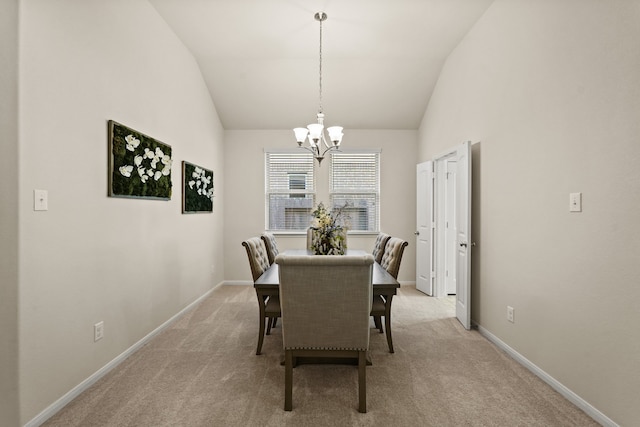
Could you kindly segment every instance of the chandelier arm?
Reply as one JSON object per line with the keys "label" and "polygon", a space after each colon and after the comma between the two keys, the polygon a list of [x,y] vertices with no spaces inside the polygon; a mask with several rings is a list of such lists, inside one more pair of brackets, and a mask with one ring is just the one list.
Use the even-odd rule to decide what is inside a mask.
{"label": "chandelier arm", "polygon": [[321,136],[322,141],[327,149],[330,149],[331,147],[327,141],[325,137],[324,130],[323,128],[323,132]]}
{"label": "chandelier arm", "polygon": [[301,145],[300,144],[299,148],[302,148],[310,152],[315,156],[318,156],[319,154],[319,149],[314,149],[314,148]]}
{"label": "chandelier arm", "polygon": [[329,147],[323,151],[322,156],[323,158],[327,152],[334,150],[340,151],[338,146],[331,146]]}

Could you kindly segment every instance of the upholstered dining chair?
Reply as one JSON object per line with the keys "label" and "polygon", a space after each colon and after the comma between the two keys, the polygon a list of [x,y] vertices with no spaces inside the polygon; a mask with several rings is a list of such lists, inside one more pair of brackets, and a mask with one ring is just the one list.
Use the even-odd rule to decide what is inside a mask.
{"label": "upholstered dining chair", "polygon": [[389,234],[383,233],[379,233],[376,239],[372,253],[374,259],[377,263],[381,262],[387,242],[391,237]]}
{"label": "upholstered dining chair", "polygon": [[368,254],[360,256],[350,255],[339,255],[317,256],[310,255],[298,256],[281,254],[275,258],[279,267],[280,299],[282,307],[282,332],[285,355],[285,399],[284,410],[292,411],[293,368],[298,357],[325,357],[358,358],[359,412],[366,412],[366,356],[369,346],[369,316],[372,300],[372,280],[373,256]]}
{"label": "upholstered dining chair", "polygon": [[[269,335],[272,327],[276,324],[277,318],[281,316],[279,296],[261,296],[256,293],[260,307],[260,313],[259,334],[256,355],[260,355],[265,333],[265,321],[267,322],[266,335]],[[270,266],[266,248],[264,241],[258,237],[254,237],[242,242],[242,244],[245,248],[247,253],[254,283]]]}
{"label": "upholstered dining chair", "polygon": [[[397,237],[390,237],[386,243],[380,264],[390,275],[397,279],[398,274],[404,250],[409,243]],[[390,312],[386,313],[387,302],[391,303],[382,296],[376,296],[373,300],[371,315],[374,319],[375,326],[381,334],[384,332],[382,324],[382,317],[385,317],[385,325],[387,341],[390,353],[394,353],[390,324],[391,326]],[[393,298],[391,295],[386,298]]]}
{"label": "upholstered dining chair", "polygon": [[310,250],[312,245],[313,237],[313,230],[310,226],[309,228],[307,228],[306,248],[306,249]]}
{"label": "upholstered dining chair", "polygon": [[397,279],[404,250],[408,243],[408,242],[396,237],[391,237],[387,242],[380,264],[387,272]]}
{"label": "upholstered dining chair", "polygon": [[274,263],[275,258],[279,253],[275,236],[271,233],[266,232],[261,235],[261,239],[264,241],[269,261],[270,265]]}

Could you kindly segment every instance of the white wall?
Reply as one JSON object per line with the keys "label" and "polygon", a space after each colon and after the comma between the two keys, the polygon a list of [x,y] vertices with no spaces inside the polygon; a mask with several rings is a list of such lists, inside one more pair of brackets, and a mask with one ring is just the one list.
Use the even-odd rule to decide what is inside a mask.
{"label": "white wall", "polygon": [[[222,235],[224,202],[223,131],[195,60],[146,0],[88,1],[60,0],[28,0],[20,3],[20,70],[19,253],[20,297],[19,312],[21,423],[27,422],[82,381],[224,279]],[[173,146],[173,195],[170,201],[107,198],[108,166],[107,122],[110,118]],[[181,163],[184,159],[213,170],[216,195],[213,214],[181,215]],[[33,188],[49,191],[49,211],[33,212]],[[93,324],[104,320],[106,337],[97,343],[93,342]]]}
{"label": "white wall", "polygon": [[18,0],[0,1],[0,137],[2,152],[0,159],[0,344],[0,403],[0,426],[18,425],[19,413],[18,390],[18,227],[18,210],[17,206],[18,192],[18,65],[18,13],[19,5]]}
{"label": "white wall", "polygon": [[[565,0],[561,1],[497,0],[448,58],[420,128],[419,158],[423,161],[464,140],[481,141],[473,147],[473,238],[479,245],[474,249],[472,319],[621,426],[636,425],[640,417],[637,397],[640,393],[640,341],[638,337],[640,289],[640,196],[640,43],[640,1]],[[583,213],[569,213],[569,192],[583,192]],[[506,321],[506,305],[515,307],[515,324]]]}
{"label": "white wall", "polygon": [[[292,130],[274,130],[254,131],[226,130],[225,135],[225,164],[242,166],[227,167],[225,178],[226,185],[225,236],[225,279],[251,281],[251,275],[245,249],[240,242],[264,232],[265,223],[264,190],[264,150],[271,148],[297,148]],[[344,148],[368,148],[381,149],[381,231],[407,240],[409,244],[404,253],[398,279],[402,281],[415,282],[415,246],[414,242],[415,214],[417,131],[409,130],[361,130],[345,129]],[[317,202],[329,202],[329,161],[328,157],[320,167],[316,166]],[[348,235],[348,247],[372,251],[376,235],[362,236]],[[305,248],[306,234],[298,237],[276,235],[279,249]]]}

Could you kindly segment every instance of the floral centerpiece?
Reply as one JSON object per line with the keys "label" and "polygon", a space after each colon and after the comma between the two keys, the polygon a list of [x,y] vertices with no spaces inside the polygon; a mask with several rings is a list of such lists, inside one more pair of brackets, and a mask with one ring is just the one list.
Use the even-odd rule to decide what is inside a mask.
{"label": "floral centerpiece", "polygon": [[311,228],[312,232],[311,246],[309,249],[313,251],[316,255],[344,255],[346,250],[346,235],[347,229],[344,216],[341,208],[334,208],[329,212],[321,201],[312,213],[313,219]]}

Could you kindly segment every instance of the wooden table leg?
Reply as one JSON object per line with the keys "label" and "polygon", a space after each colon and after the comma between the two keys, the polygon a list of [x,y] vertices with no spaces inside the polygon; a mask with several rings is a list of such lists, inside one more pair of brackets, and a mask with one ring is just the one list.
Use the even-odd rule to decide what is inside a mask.
{"label": "wooden table leg", "polygon": [[263,342],[264,338],[265,328],[265,314],[266,296],[259,294],[257,294],[259,305],[259,336],[257,348],[256,355],[260,355]]}
{"label": "wooden table leg", "polygon": [[385,303],[385,323],[386,335],[389,349],[390,353],[394,353],[392,338],[391,331],[391,304],[393,295],[387,295]]}

